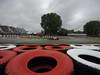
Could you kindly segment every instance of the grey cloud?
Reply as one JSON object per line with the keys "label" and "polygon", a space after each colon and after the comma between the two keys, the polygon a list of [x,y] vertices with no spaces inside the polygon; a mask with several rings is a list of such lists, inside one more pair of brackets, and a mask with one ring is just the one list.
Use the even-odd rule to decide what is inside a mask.
{"label": "grey cloud", "polygon": [[42,28],[41,28],[40,24],[41,20],[41,16],[45,13],[51,12],[55,12],[59,14],[62,18],[63,22],[63,27],[67,28],[68,29],[82,30],[83,25],[87,22],[91,20],[100,20],[100,9],[99,11],[100,7],[100,0],[0,0],[0,23],[3,24],[11,25],[19,27],[23,27],[27,30],[36,32],[41,31]]}

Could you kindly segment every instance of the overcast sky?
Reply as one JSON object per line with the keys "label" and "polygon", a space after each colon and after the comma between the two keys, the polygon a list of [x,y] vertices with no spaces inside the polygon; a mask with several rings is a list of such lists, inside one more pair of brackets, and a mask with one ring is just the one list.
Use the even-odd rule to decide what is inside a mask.
{"label": "overcast sky", "polygon": [[41,20],[41,16],[46,13],[52,12],[56,13],[60,15],[63,21],[63,27],[69,29],[82,30],[83,25],[87,22],[91,20],[100,20],[100,0],[0,0],[0,24],[16,26],[17,27],[22,27],[29,31],[36,32],[41,31],[42,28],[41,28],[40,24]]}

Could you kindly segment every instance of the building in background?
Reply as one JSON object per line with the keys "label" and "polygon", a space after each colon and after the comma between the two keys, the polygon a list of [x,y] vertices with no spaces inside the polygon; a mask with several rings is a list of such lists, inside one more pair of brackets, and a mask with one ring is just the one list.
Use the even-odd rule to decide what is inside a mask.
{"label": "building in background", "polygon": [[7,35],[12,34],[27,34],[27,31],[23,28],[18,28],[10,26],[4,25],[0,25],[0,34],[2,34],[6,35],[7,33]]}

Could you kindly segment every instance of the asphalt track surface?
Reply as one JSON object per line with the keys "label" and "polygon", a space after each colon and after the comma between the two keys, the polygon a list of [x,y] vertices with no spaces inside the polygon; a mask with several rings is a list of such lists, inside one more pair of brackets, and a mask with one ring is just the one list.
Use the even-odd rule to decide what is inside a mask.
{"label": "asphalt track surface", "polygon": [[65,44],[100,44],[100,39],[96,39],[84,38],[79,38],[75,37],[77,38],[73,37],[71,37],[69,38],[62,39],[56,40],[44,40],[40,39],[38,40],[30,39],[16,38],[0,38],[0,43],[2,44],[6,44],[4,43],[8,44],[6,43],[17,44],[50,44],[54,43]]}

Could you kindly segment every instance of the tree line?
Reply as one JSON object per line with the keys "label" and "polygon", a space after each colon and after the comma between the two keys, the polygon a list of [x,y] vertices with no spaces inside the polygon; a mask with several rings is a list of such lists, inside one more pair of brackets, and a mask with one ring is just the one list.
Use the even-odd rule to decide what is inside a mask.
{"label": "tree line", "polygon": [[84,31],[82,32],[81,31],[76,31],[76,32],[73,30],[68,30],[62,27],[62,21],[61,16],[57,15],[59,14],[53,13],[47,13],[49,14],[44,14],[41,18],[41,26],[44,30],[43,31],[45,35],[56,35],[67,36],[67,34],[71,32],[75,33],[83,33],[84,32],[85,34],[86,32],[87,36],[99,36],[100,32],[100,21],[91,21],[85,24],[83,28]]}

